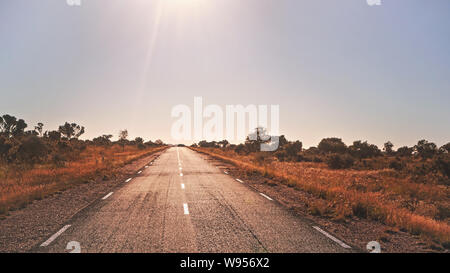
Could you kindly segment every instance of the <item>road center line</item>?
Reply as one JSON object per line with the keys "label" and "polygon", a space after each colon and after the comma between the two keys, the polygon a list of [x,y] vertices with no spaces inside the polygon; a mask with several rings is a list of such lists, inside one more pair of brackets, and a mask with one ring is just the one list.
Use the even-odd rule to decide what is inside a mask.
{"label": "road center line", "polygon": [[101,199],[104,200],[111,196],[113,193],[114,192],[111,192],[109,193],[105,196]]}
{"label": "road center line", "polygon": [[328,238],[332,240],[344,248],[351,248],[351,247],[340,240],[331,235],[317,226],[313,226],[313,228],[320,232]]}
{"label": "road center line", "polygon": [[188,206],[187,203],[184,203],[183,206],[184,210],[184,214],[187,215],[189,214]]}
{"label": "road center line", "polygon": [[238,179],[235,180],[239,182],[241,183],[244,183],[242,180]]}
{"label": "road center line", "polygon": [[185,189],[185,184],[182,183],[181,186],[182,189]]}
{"label": "road center line", "polygon": [[66,225],[57,232],[50,237],[50,238],[40,245],[41,247],[45,247],[49,245],[52,242],[64,232],[72,225]]}
{"label": "road center line", "polygon": [[183,173],[180,173],[181,178],[183,175]]}
{"label": "road center line", "polygon": [[228,174],[228,172],[226,171],[223,172],[226,174]]}
{"label": "road center line", "polygon": [[142,172],[142,170],[138,171],[138,174],[141,174]]}
{"label": "road center line", "polygon": [[128,182],[132,180],[132,178],[128,178],[125,182],[127,183]]}
{"label": "road center line", "polygon": [[266,198],[271,201],[273,201],[273,199],[266,195],[262,193],[260,193],[260,195]]}

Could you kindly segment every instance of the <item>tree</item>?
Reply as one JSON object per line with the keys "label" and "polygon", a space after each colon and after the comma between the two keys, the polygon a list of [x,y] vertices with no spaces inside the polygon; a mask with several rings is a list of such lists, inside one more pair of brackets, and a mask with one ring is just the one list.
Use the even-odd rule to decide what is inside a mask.
{"label": "tree", "polygon": [[404,146],[397,149],[397,154],[400,156],[411,156],[412,152],[413,152],[413,148],[407,147],[408,146]]}
{"label": "tree", "polygon": [[297,141],[290,143],[286,145],[285,144],[285,149],[288,156],[293,157],[297,156],[297,155],[302,149],[302,142],[301,142],[297,140]]}
{"label": "tree", "polygon": [[144,149],[145,147],[144,143],[144,139],[140,137],[136,137],[134,141],[138,148],[140,149]]}
{"label": "tree", "polygon": [[318,146],[318,148],[321,152],[326,153],[344,153],[347,151],[347,147],[340,138],[336,138],[332,137],[334,138],[328,138],[322,139]]}
{"label": "tree", "polygon": [[48,130],[44,135],[44,137],[46,137],[50,139],[51,141],[55,141],[55,142],[60,140],[61,138],[61,133],[58,131],[52,131],[48,132]]}
{"label": "tree", "polygon": [[124,150],[125,145],[128,141],[127,139],[128,135],[128,131],[126,129],[124,130],[120,130],[119,133],[119,141],[118,141],[121,146],[122,146],[123,150]]}
{"label": "tree", "polygon": [[386,153],[386,154],[390,155],[393,154],[393,150],[394,144],[393,146],[392,142],[388,141],[389,142],[384,143],[384,147],[383,149]]}
{"label": "tree", "polygon": [[73,138],[79,139],[78,138],[85,132],[85,128],[82,126],[78,125],[75,123],[71,123],[65,122],[65,124],[60,126],[59,127],[58,131],[62,134],[61,135],[69,140]]}
{"label": "tree", "polygon": [[16,136],[20,135],[24,133],[24,129],[28,126],[27,125],[23,119],[17,119],[16,117],[12,116],[6,114],[1,117],[0,118],[0,134],[9,137]]}
{"label": "tree", "polygon": [[364,158],[368,158],[377,156],[381,154],[381,152],[376,145],[366,143],[368,142],[366,141],[363,142],[359,140],[352,143],[354,144],[350,146],[349,149],[351,155],[361,159]]}
{"label": "tree", "polygon": [[430,158],[434,156],[437,152],[437,147],[435,143],[429,142],[426,140],[420,140],[417,145],[414,146],[414,151],[417,152],[418,155],[425,159],[426,158]]}
{"label": "tree", "polygon": [[271,137],[267,133],[267,132],[266,128],[262,127],[256,127],[254,131],[248,135],[246,139],[245,144],[247,148],[250,152],[256,152],[260,150],[261,144],[270,142]]}
{"label": "tree", "polygon": [[139,145],[139,144],[143,144],[144,143],[144,139],[140,137],[136,137],[135,139],[135,143]]}
{"label": "tree", "polygon": [[36,127],[35,125],[35,131],[37,135],[37,136],[42,137],[43,135],[43,128],[44,124],[42,123],[38,123]]}
{"label": "tree", "polygon": [[108,135],[104,135],[97,137],[93,139],[93,143],[96,145],[106,145],[104,146],[111,144],[111,143],[110,139],[114,136],[110,134]]}
{"label": "tree", "polygon": [[155,142],[156,145],[160,146],[164,145],[163,141],[161,139],[157,139]]}
{"label": "tree", "polygon": [[440,147],[439,150],[441,153],[450,153],[450,142]]}

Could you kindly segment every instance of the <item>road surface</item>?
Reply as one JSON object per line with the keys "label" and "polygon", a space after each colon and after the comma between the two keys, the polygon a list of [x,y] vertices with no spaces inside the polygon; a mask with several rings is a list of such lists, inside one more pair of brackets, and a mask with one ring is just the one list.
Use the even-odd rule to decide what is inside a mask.
{"label": "road surface", "polygon": [[343,243],[308,221],[297,216],[270,198],[259,193],[224,172],[204,159],[201,155],[187,148],[175,147],[169,149],[154,162],[131,179],[124,183],[113,192],[107,194],[77,214],[59,230],[55,230],[55,234],[49,234],[49,239],[34,247],[33,252],[68,252],[66,248],[69,242],[76,241],[74,249],[83,252],[202,252],[249,252],[253,253],[276,252],[347,252],[352,250]]}

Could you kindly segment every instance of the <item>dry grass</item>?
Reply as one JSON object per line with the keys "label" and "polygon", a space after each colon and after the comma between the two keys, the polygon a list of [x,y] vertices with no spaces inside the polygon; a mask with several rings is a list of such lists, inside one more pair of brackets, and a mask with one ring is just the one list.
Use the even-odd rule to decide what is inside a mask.
{"label": "dry grass", "polygon": [[259,164],[250,156],[243,156],[230,151],[211,148],[195,148],[195,149],[232,164],[241,169],[245,170],[249,173],[256,172],[267,177],[277,178],[293,188],[307,192],[316,198],[309,204],[311,214],[332,216],[339,221],[346,217],[355,217],[372,219],[407,231],[412,234],[436,241],[448,246],[450,239],[450,228],[447,208],[450,204],[450,191],[448,186],[432,183],[415,183],[409,176],[390,169],[374,170],[330,170],[322,163],[288,162],[279,162],[275,160],[269,163],[265,162]]}
{"label": "dry grass", "polygon": [[60,166],[52,164],[36,165],[31,168],[26,166],[18,165],[0,165],[0,215],[5,214],[10,210],[24,207],[33,200],[39,199],[77,184],[92,181],[99,178],[114,176],[117,172],[119,168],[132,161],[166,148],[163,147],[139,149],[134,146],[126,146],[124,150],[117,145],[106,147],[89,146],[78,155],[76,159]]}

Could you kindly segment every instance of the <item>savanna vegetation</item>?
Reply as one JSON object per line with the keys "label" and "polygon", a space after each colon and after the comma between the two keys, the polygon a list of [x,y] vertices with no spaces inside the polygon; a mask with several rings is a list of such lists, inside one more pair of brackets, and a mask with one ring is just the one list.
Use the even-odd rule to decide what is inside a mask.
{"label": "savanna vegetation", "polygon": [[396,150],[391,142],[387,141],[382,149],[365,141],[354,141],[349,147],[339,138],[324,138],[317,146],[305,149],[300,141],[288,141],[283,135],[279,139],[279,148],[272,152],[260,152],[260,144],[268,141],[263,128],[257,128],[255,137],[237,145],[231,144],[227,141],[213,142],[202,141],[191,146],[195,150],[200,151],[244,169],[250,175],[255,173],[271,178],[276,178],[294,189],[304,191],[313,196],[308,205],[310,213],[343,221],[349,218],[362,218],[374,220],[410,233],[439,243],[446,248],[450,248],[450,153],[450,142],[440,147],[433,143],[422,139],[412,147],[401,147]]}
{"label": "savanna vegetation", "polygon": [[128,140],[128,130],[120,130],[118,141],[112,141],[113,135],[103,135],[90,140],[81,140],[80,136],[85,133],[85,128],[75,123],[65,123],[56,130],[46,131],[43,124],[39,123],[31,129],[27,130],[28,126],[25,121],[10,115],[2,115],[0,119],[0,216],[7,214],[9,210],[22,208],[32,201],[65,189],[78,183],[83,183],[101,179],[106,180],[114,177],[118,173],[118,168],[134,160],[151,154],[166,147],[161,140],[144,142],[142,138],[138,137],[133,140]]}

